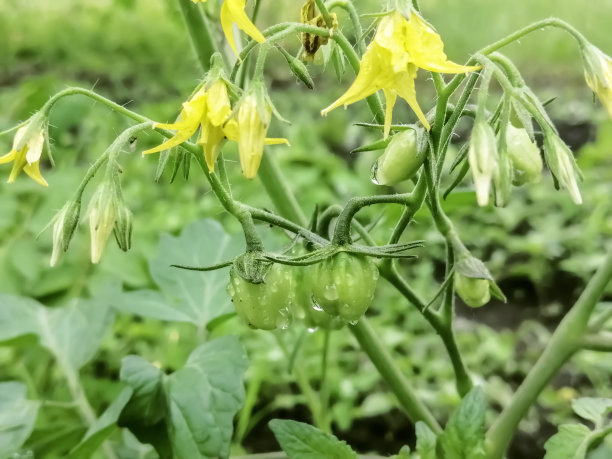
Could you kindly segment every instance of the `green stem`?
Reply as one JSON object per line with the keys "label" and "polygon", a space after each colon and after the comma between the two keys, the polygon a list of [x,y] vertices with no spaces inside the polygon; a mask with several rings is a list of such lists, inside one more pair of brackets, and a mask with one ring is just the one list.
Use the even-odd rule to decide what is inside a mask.
{"label": "green stem", "polygon": [[442,429],[426,406],[417,398],[414,390],[410,385],[408,381],[398,368],[392,358],[378,338],[368,321],[361,319],[357,324],[349,327],[362,348],[367,352],[372,362],[398,399],[402,407],[408,416],[413,422],[422,421],[435,433],[441,433]]}
{"label": "green stem", "polygon": [[601,352],[612,352],[612,333],[608,332],[601,332],[594,334],[588,334],[584,336],[580,343],[580,347],[586,350],[598,351]]}
{"label": "green stem", "polygon": [[328,10],[338,7],[344,9],[349,15],[350,20],[354,30],[356,38],[358,39],[357,44],[360,54],[364,53],[366,49],[365,39],[359,15],[352,1],[350,0],[333,0],[328,2],[326,6]]}
{"label": "green stem", "polygon": [[179,8],[188,31],[191,43],[200,65],[204,71],[208,71],[210,64],[210,59],[215,51],[215,46],[208,31],[208,25],[199,5],[195,4],[190,0],[177,0]]}
{"label": "green stem", "polygon": [[588,283],[585,289],[573,307],[563,319],[555,331],[544,351],[519,388],[508,405],[498,417],[487,433],[486,439],[489,459],[497,459],[502,457],[520,421],[535,402],[538,396],[566,361],[579,349],[588,324],[589,318],[612,276],[612,248],[608,253],[603,263]]}

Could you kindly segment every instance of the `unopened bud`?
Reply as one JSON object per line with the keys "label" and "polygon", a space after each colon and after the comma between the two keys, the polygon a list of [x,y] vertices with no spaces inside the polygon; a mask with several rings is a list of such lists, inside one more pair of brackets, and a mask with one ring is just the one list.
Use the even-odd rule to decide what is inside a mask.
{"label": "unopened bud", "polygon": [[585,73],[585,79],[589,87],[598,97],[607,110],[610,117],[612,118],[612,58],[593,45],[587,44],[582,47]]}
{"label": "unopened bud", "polygon": [[53,233],[53,248],[49,266],[55,266],[62,253],[66,252],[79,220],[81,203],[78,201],[68,201],[56,215],[54,218]]}
{"label": "unopened bud", "polygon": [[522,128],[517,128],[510,124],[508,124],[506,134],[506,144],[508,155],[511,161],[514,169],[513,180],[513,184],[519,186],[528,183],[535,183],[540,180],[543,166],[540,151],[536,143],[532,141],[527,131]]}
{"label": "unopened bud", "polygon": [[108,180],[101,184],[95,192],[89,204],[89,215],[91,246],[91,259],[92,263],[98,263],[100,260],[109,237],[114,228],[116,216],[117,216],[116,195],[114,185]]}
{"label": "unopened bud", "polygon": [[500,152],[500,155],[498,159],[498,166],[495,171],[493,179],[494,186],[495,204],[498,207],[504,207],[507,203],[510,195],[512,182],[512,163],[506,152]]}
{"label": "unopened bud", "polygon": [[572,153],[568,146],[562,140],[559,136],[549,129],[545,129],[544,134],[544,151],[547,163],[551,171],[560,185],[568,191],[573,201],[577,204],[582,204],[582,200],[577,181],[580,179],[581,175]]}
{"label": "unopened bud", "polygon": [[417,130],[412,128],[400,132],[394,135],[386,148],[384,152],[372,167],[372,181],[377,184],[391,186],[408,179],[414,175],[424,162],[426,154],[426,148],[420,148],[419,136]]}
{"label": "unopened bud", "polygon": [[478,205],[483,206],[488,205],[491,181],[497,169],[497,144],[494,131],[486,121],[477,119],[472,132],[468,153],[468,158],[474,181]]}
{"label": "unopened bud", "polygon": [[116,241],[121,250],[126,251],[130,250],[133,225],[133,215],[132,213],[123,200],[118,200],[116,208],[116,213],[117,211],[114,227],[114,233]]}
{"label": "unopened bud", "polygon": [[310,89],[314,89],[314,83],[311,77],[305,64],[299,59],[294,57],[281,47],[279,47],[288,64],[291,71],[298,79],[304,83],[304,85]]}

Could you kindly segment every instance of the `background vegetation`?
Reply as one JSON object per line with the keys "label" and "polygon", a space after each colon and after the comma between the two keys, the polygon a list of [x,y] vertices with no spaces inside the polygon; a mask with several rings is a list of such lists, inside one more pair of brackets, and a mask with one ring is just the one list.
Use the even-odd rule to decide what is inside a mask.
{"label": "background vegetation", "polygon": [[[543,100],[555,98],[549,107],[564,139],[575,149],[584,174],[584,206],[576,207],[563,192],[556,192],[548,175],[537,185],[515,191],[508,207],[478,209],[468,181],[448,198],[444,207],[475,254],[485,261],[509,299],[508,305],[493,303],[480,310],[459,308],[458,343],[474,376],[485,381],[493,418],[540,353],[552,330],[602,259],[603,247],[612,235],[612,124],[598,104],[592,104],[574,42],[556,30],[535,34],[507,51]],[[156,158],[136,154],[158,140],[152,136],[136,147],[136,153],[125,158],[124,192],[135,217],[134,245],[126,255],[110,243],[99,266],[90,265],[87,227],[83,224],[58,268],[48,268],[52,235],[39,232],[67,199],[87,168],[126,125],[124,120],[83,98],[70,98],[52,111],[51,134],[57,167],[44,173],[51,187],[45,190],[25,178],[10,186],[0,182],[0,292],[18,294],[55,308],[78,298],[107,298],[121,291],[163,290],[149,266],[174,263],[178,248],[165,249],[160,234],[179,235],[184,228],[209,228],[203,218],[218,221],[231,236],[239,229],[209,194],[208,186],[194,164],[187,180],[180,174],[171,186],[169,170],[155,185]],[[179,104],[201,77],[178,12],[171,1],[129,0],[86,1],[74,0],[3,0],[0,11],[0,131],[26,118],[52,94],[68,85],[88,86],[161,122],[174,117]],[[348,332],[333,332],[326,377],[331,403],[330,419],[312,419],[313,401],[299,391],[305,377],[315,389],[320,386],[323,332],[304,333],[297,325],[278,335],[249,330],[233,317],[210,333],[239,332],[249,354],[247,405],[237,423],[235,453],[278,450],[265,421],[279,416],[317,424],[331,423],[334,433],[362,452],[390,454],[415,438],[413,429]],[[317,91],[307,91],[290,75],[279,54],[268,78],[277,108],[294,123],[278,130],[293,143],[267,152],[276,155],[308,214],[316,204],[344,203],[352,195],[385,192],[369,182],[369,170],[378,153],[350,154],[351,150],[374,139],[369,132],[350,123],[371,120],[364,103],[321,119],[318,112],[336,98],[353,76],[348,69],[341,87],[334,82],[332,69],[312,68]],[[533,20],[552,15],[568,20],[604,51],[612,53],[609,19],[612,15],[612,1],[516,1],[507,9],[487,0],[423,0],[423,11],[444,39],[448,56],[460,63],[470,52]],[[95,357],[80,370],[85,392],[95,411],[100,414],[120,390],[118,375],[122,357],[135,353],[169,371],[181,366],[204,332],[188,323],[153,320],[119,310]],[[447,416],[459,402],[450,367],[440,343],[421,316],[381,282],[371,314],[372,322],[422,396],[438,416]],[[542,457],[542,446],[559,424],[572,418],[569,400],[577,396],[612,397],[610,356],[584,351],[574,357],[543,395],[514,443],[510,457]],[[33,340],[21,339],[0,347],[0,381],[25,381],[29,397],[57,401],[69,399],[68,390],[51,354]],[[61,457],[83,432],[77,412],[51,404],[42,408],[28,446],[39,457]],[[427,211],[419,213],[408,237],[427,241],[418,261],[404,266],[416,291],[431,293],[432,279],[442,280],[443,243],[431,228]],[[258,180],[246,181],[239,173],[236,152],[228,151],[234,193],[251,204],[272,208]],[[379,221],[372,235],[382,241],[394,225],[400,209],[391,207],[381,215],[379,207],[359,213],[363,224]],[[297,19],[298,1],[263,2],[261,24]],[[112,440],[125,445],[125,457],[145,457],[150,452],[118,432]],[[432,107],[433,89],[423,73],[419,80],[421,105]],[[288,358],[298,340],[302,343],[294,363]],[[269,237],[271,246],[286,241],[281,233]],[[0,151],[9,151],[10,138],[2,137]],[[404,105],[400,116],[411,117]],[[372,12],[379,2],[368,1]]]}

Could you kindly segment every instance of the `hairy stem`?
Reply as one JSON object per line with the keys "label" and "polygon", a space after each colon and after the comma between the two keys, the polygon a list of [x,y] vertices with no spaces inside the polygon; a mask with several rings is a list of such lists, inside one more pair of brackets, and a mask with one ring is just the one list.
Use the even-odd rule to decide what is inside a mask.
{"label": "hairy stem", "polygon": [[209,70],[210,59],[215,51],[215,47],[211,37],[208,31],[208,25],[199,5],[195,4],[190,0],[177,0],[178,5],[182,15],[185,25],[189,33],[190,40],[194,51],[201,66],[204,71]]}

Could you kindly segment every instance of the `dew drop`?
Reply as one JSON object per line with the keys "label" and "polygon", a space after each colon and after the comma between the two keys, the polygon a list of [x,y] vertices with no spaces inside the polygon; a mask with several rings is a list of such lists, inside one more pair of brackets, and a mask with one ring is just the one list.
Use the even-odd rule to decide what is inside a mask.
{"label": "dew drop", "polygon": [[277,319],[276,322],[277,327],[283,330],[288,328],[292,320],[292,317],[288,308],[289,307],[286,307],[279,310],[279,314]]}
{"label": "dew drop", "polygon": [[360,321],[358,320],[355,320],[347,322],[349,323],[349,324],[354,326],[355,325]]}
{"label": "dew drop", "polygon": [[324,295],[325,299],[332,301],[339,299],[339,295],[335,284],[327,284],[329,285],[325,286]]}
{"label": "dew drop", "polygon": [[313,303],[312,308],[316,311],[322,312],[323,310],[323,309],[318,303],[314,302]]}

